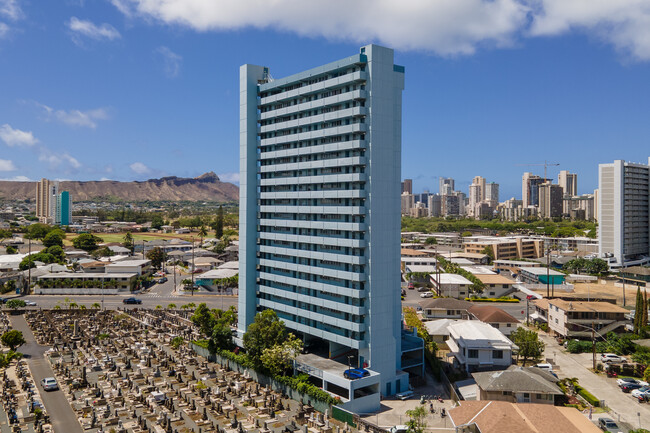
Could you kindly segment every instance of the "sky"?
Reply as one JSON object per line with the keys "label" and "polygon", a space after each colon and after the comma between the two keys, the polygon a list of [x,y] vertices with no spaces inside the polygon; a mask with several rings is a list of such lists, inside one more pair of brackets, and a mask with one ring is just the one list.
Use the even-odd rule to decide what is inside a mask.
{"label": "sky", "polygon": [[543,176],[543,161],[560,165],[548,168],[548,177],[556,179],[560,169],[578,173],[578,193],[591,193],[597,187],[598,164],[620,159],[647,163],[650,149],[650,0],[331,0],[324,2],[289,0],[0,0],[0,179],[36,180],[42,177],[63,180],[142,180],[164,176],[195,177],[212,170],[226,181],[238,182],[239,131],[238,112],[239,66],[248,63],[268,66],[276,79],[357,53],[360,46],[375,42],[395,49],[395,62],[406,67],[403,98],[402,177],[414,179],[414,192],[438,192],[438,176],[455,178],[456,188],[466,192],[474,175],[501,184],[501,200],[521,196],[521,176],[526,170]]}

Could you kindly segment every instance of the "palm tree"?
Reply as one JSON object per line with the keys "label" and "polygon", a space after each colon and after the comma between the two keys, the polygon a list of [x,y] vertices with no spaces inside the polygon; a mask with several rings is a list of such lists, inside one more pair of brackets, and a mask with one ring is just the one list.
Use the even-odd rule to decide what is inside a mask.
{"label": "palm tree", "polygon": [[158,310],[162,309],[162,306],[160,305],[156,305],[155,309]]}
{"label": "palm tree", "polygon": [[70,309],[74,309],[78,307],[78,304],[75,302],[71,302],[73,303],[70,303],[69,307]]}
{"label": "palm tree", "polygon": [[94,302],[91,306],[92,309],[98,309],[100,308],[100,304],[95,302],[95,304]]}
{"label": "palm tree", "polygon": [[82,304],[79,306],[80,311],[81,310],[85,310],[87,309],[86,305]]}
{"label": "palm tree", "polygon": [[207,231],[206,227],[202,225],[199,230],[198,234],[201,240],[200,247],[202,247],[203,243],[203,239],[206,235],[207,237]]}
{"label": "palm tree", "polygon": [[171,303],[167,305],[167,309],[170,310],[175,309],[177,308],[176,304],[172,303]]}

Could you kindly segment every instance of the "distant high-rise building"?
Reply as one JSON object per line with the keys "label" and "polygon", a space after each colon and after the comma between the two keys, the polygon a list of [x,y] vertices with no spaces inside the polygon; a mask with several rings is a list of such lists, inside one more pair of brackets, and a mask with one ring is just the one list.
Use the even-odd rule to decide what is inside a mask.
{"label": "distant high-rise building", "polygon": [[414,199],[414,203],[422,203],[426,209],[427,205],[428,207],[428,198],[430,194],[429,192],[425,190],[425,191],[419,194],[415,194],[413,195]]}
{"label": "distant high-rise building", "polygon": [[563,206],[563,191],[560,185],[551,184],[551,182],[546,182],[539,186],[539,214],[541,218],[554,218],[562,216]]}
{"label": "distant high-rise building", "polygon": [[60,183],[43,178],[36,185],[36,216],[39,220],[39,222],[46,224],[51,224],[54,222],[54,218],[56,214],[56,206],[59,184]]}
{"label": "distant high-rise building", "polygon": [[565,197],[572,197],[578,195],[577,188],[577,174],[564,170],[562,170],[558,175],[558,183],[563,189],[563,193]]}
{"label": "distant high-rise building", "polygon": [[442,215],[442,196],[439,194],[431,194],[428,198],[428,216],[433,217],[438,217]]}
{"label": "distant high-rise building", "polygon": [[[325,356],[316,360],[304,359],[295,368],[318,377],[323,389],[341,396],[344,408],[357,412],[376,411],[380,406],[380,395],[388,396],[409,389],[409,369],[415,367],[421,375],[423,362],[402,362],[402,312],[399,294],[400,276],[400,209],[402,94],[404,87],[404,67],[394,64],[394,50],[374,45],[367,45],[354,55],[283,78],[271,79],[268,67],[247,64],[240,67],[240,187],[239,290],[237,342],[241,345],[241,339],[258,312],[268,309],[274,310],[288,329],[306,342],[325,348]],[[346,369],[349,362],[377,373],[356,381],[331,372],[330,366]],[[409,351],[422,342],[410,337],[405,349]]]}
{"label": "distant high-rise building", "polygon": [[492,182],[491,183],[487,183],[485,186],[485,198],[484,198],[486,201],[495,202],[498,204],[499,200],[499,184]]}
{"label": "distant high-rise building", "polygon": [[523,207],[534,206],[539,206],[539,186],[546,182],[550,182],[550,179],[544,179],[539,176],[526,172],[522,178],[522,197]]}
{"label": "distant high-rise building", "polygon": [[406,192],[405,192],[401,194],[401,214],[406,215],[410,215],[410,211],[412,207],[413,209],[414,203],[414,199],[413,194],[410,194]]}
{"label": "distant high-rise building", "polygon": [[63,191],[56,196],[56,207],[54,215],[54,223],[58,225],[65,226],[70,225],[72,218],[72,213],[71,200],[70,195],[68,191]]}
{"label": "distant high-rise building", "polygon": [[442,210],[442,214],[445,216],[456,216],[460,215],[460,197],[457,195],[443,195],[442,198],[442,202],[441,206]]}
{"label": "distant high-rise building", "polygon": [[412,194],[413,192],[412,183],[412,179],[403,179],[405,180],[401,182],[401,193],[405,193]]}
{"label": "distant high-rise building", "polygon": [[444,195],[451,195],[452,193],[455,189],[455,182],[453,178],[446,178],[440,177],[439,180],[439,194]]}
{"label": "distant high-rise building", "polygon": [[599,255],[608,261],[611,267],[618,268],[624,266],[645,264],[650,262],[650,157],[647,165],[627,162],[616,159],[613,163],[599,164],[599,186],[597,196],[598,209],[597,216],[599,224]]}

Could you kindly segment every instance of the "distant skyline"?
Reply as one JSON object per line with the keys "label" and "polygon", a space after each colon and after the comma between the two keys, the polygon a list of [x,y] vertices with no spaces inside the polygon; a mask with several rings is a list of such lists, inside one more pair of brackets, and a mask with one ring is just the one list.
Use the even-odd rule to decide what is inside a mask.
{"label": "distant skyline", "polygon": [[239,65],[249,63],[268,66],[276,78],[347,56],[366,43],[378,43],[396,49],[396,62],[407,69],[403,103],[402,178],[413,178],[413,192],[438,191],[438,176],[455,178],[457,189],[467,192],[474,175],[500,184],[500,199],[521,198],[521,176],[526,170],[542,176],[544,167],[526,167],[517,164],[560,163],[559,167],[549,167],[549,177],[555,180],[560,169],[578,173],[578,193],[591,193],[597,186],[598,164],[620,159],[645,163],[650,153],[650,26],[650,4],[632,0],[609,2],[550,0],[429,0],[405,8],[390,0],[370,0],[296,3],[288,0],[264,3],[229,0],[67,0],[63,2],[0,0],[0,179],[142,180],[164,176],[195,177],[212,170],[225,181],[237,182],[239,166]]}

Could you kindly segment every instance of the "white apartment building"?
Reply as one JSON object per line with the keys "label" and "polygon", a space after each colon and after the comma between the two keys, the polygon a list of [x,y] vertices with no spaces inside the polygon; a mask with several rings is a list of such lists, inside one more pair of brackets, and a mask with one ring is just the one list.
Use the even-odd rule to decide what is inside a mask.
{"label": "white apartment building", "polygon": [[449,337],[447,344],[450,350],[448,357],[454,357],[453,361],[456,366],[464,369],[468,372],[505,369],[512,364],[512,352],[518,348],[501,332],[490,325],[477,320],[462,321],[449,325]]}
{"label": "white apartment building", "polygon": [[272,78],[268,67],[246,64],[240,68],[240,256],[238,343],[259,310],[273,309],[289,329],[309,344],[326,345],[325,357],[347,365],[349,355],[353,356],[353,365],[370,369],[373,373],[360,394],[340,376],[331,388],[321,374],[324,390],[347,389],[343,396],[345,407],[358,412],[379,409],[379,394],[390,395],[408,389],[408,373],[402,371],[400,280],[401,101],[404,84],[404,68],[393,63],[393,50],[375,45],[361,47],[358,54],[281,79]]}
{"label": "white apartment building", "polygon": [[598,219],[599,223],[599,256],[607,260],[611,268],[645,264],[650,262],[650,165],[634,163],[617,160],[612,163],[599,165]]}

